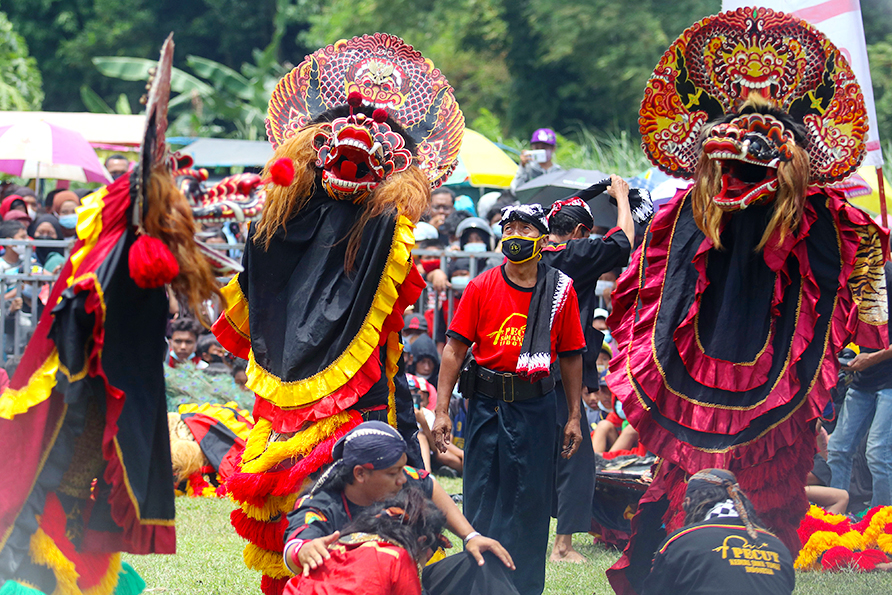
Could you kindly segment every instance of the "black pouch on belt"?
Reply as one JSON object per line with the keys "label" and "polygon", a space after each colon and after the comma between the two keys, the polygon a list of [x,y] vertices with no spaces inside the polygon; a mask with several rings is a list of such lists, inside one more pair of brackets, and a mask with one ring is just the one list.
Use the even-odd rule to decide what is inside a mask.
{"label": "black pouch on belt", "polygon": [[458,386],[458,390],[464,399],[470,399],[474,394],[476,386],[477,374],[478,365],[472,354],[470,349],[469,349],[462,366]]}

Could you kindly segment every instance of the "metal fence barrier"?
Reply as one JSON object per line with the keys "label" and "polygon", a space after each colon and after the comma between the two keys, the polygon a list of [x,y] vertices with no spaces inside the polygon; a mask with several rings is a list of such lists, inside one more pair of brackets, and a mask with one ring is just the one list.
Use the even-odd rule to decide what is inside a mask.
{"label": "metal fence barrier", "polygon": [[[10,249],[14,246],[24,246],[25,252],[21,258],[22,268],[16,273],[4,272],[0,273],[0,316],[4,324],[0,335],[0,354],[4,362],[11,356],[18,361],[45,305],[40,300],[41,289],[46,284],[54,283],[58,275],[45,272],[37,266],[32,265],[34,249],[38,247],[61,248],[67,258],[75,240],[22,240],[0,239],[0,246]],[[10,313],[11,306],[20,297],[22,302],[21,307]]]}
{"label": "metal fence barrier", "polygon": [[[45,306],[40,300],[41,289],[46,283],[53,284],[59,276],[29,265],[26,269],[16,273],[0,273],[0,318],[3,322],[3,331],[0,335],[0,353],[4,362],[10,357],[14,357],[18,362]],[[414,311],[422,316],[428,309],[433,309],[433,323],[430,334],[436,339],[444,323],[447,328],[454,314],[454,299],[464,288],[449,283],[445,292],[437,292],[428,284],[415,306]],[[500,264],[504,256],[499,252],[469,252],[449,250],[412,250],[417,264],[421,258],[439,258],[439,268],[446,273],[450,263],[459,259],[470,259],[468,269],[470,278],[474,278],[486,268],[486,262],[494,257]],[[25,253],[21,259],[22,263],[31,263],[35,247],[47,247],[62,248],[67,259],[75,240],[22,240],[0,239],[0,246],[8,248],[12,246],[25,246]],[[244,245],[240,243],[212,244],[215,249],[226,252],[230,257],[240,260]],[[22,298],[22,307],[10,314],[9,310],[14,298]],[[223,284],[229,281],[230,277],[219,277],[219,281]]]}

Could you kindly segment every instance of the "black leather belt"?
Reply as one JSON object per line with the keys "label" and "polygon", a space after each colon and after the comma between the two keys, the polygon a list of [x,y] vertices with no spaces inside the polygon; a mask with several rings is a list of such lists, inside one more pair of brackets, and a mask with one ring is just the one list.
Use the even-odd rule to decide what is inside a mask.
{"label": "black leather belt", "polygon": [[543,396],[554,389],[555,384],[553,378],[549,376],[544,379],[532,383],[522,378],[517,373],[507,373],[494,371],[478,365],[474,390],[482,395],[507,402],[519,402]]}

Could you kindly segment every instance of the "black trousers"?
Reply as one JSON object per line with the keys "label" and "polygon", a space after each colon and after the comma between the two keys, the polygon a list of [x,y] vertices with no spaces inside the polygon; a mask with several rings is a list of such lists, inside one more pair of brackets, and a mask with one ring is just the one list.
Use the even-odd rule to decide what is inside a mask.
{"label": "black trousers", "polygon": [[[591,437],[584,415],[581,422],[582,442],[574,456],[569,459],[565,459],[559,455],[563,445],[563,430],[568,418],[568,410],[562,382],[555,386],[557,435],[556,450],[555,504],[551,514],[557,518],[557,534],[564,535],[591,531],[592,505],[595,487],[595,462]],[[584,410],[580,402],[580,412]]]}
{"label": "black trousers", "polygon": [[463,478],[464,512],[472,526],[483,535],[499,540],[511,555],[517,568],[512,577],[515,586],[521,595],[540,595],[544,588],[551,506],[554,487],[556,448],[555,394],[553,390],[542,397],[516,403],[507,403],[477,394],[469,401]]}

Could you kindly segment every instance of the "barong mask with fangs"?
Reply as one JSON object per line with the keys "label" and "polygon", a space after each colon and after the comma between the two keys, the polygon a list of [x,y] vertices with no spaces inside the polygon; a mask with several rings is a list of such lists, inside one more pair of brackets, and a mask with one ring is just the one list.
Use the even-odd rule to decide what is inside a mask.
{"label": "barong mask with fangs", "polygon": [[[329,196],[337,200],[350,200],[357,203],[364,201],[380,183],[393,174],[408,169],[412,162],[412,154],[406,147],[405,139],[391,129],[387,122],[388,113],[380,108],[375,110],[371,118],[360,112],[336,119],[323,125],[323,129],[314,139],[318,157],[316,165],[322,169],[322,184]],[[349,101],[358,105],[362,99],[358,92],[352,92]]]}
{"label": "barong mask with fangs", "polygon": [[[739,209],[765,199],[778,165],[790,159],[788,149],[802,148],[808,155],[808,183],[823,186],[846,178],[858,168],[864,156],[867,121],[863,95],[845,57],[822,33],[797,17],[761,7],[743,8],[706,18],[686,30],[664,54],[648,82],[639,114],[639,128],[645,153],[656,166],[673,177],[695,179],[702,152],[727,155],[720,158],[730,175],[715,203],[723,209]],[[710,122],[722,123],[709,131]],[[762,116],[745,115],[749,112],[762,112]],[[744,105],[761,104],[748,111]]]}
{"label": "barong mask with fangs", "polygon": [[778,186],[777,170],[780,164],[792,160],[796,142],[794,134],[781,120],[769,114],[757,113],[748,113],[734,117],[730,121],[717,124],[712,127],[703,143],[703,151],[709,160],[718,161],[722,171],[720,192],[712,198],[714,202],[722,210],[730,212],[741,210],[751,205],[768,202],[774,199]]}
{"label": "barong mask with fangs", "polygon": [[382,33],[338,41],[309,55],[277,84],[270,101],[266,125],[269,141],[277,148],[306,126],[319,123],[325,113],[350,105],[350,113],[323,124],[323,130],[314,140],[323,186],[332,198],[362,202],[388,177],[416,165],[425,175],[432,189],[437,188],[450,176],[456,165],[464,127],[464,119],[446,78],[431,62],[398,37]]}

